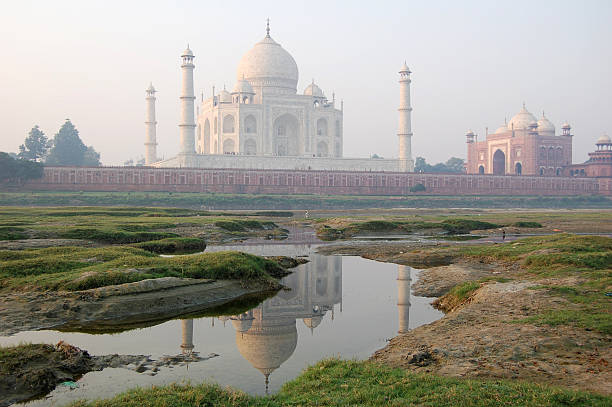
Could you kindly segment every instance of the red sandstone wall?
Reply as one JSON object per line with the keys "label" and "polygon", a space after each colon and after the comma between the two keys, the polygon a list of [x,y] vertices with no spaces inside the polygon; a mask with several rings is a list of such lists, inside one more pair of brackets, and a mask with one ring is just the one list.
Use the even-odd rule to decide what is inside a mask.
{"label": "red sandstone wall", "polygon": [[433,174],[333,171],[271,170],[210,169],[127,167],[45,167],[42,180],[26,184],[25,188],[40,190],[97,191],[163,191],[186,192],[249,193],[284,194],[367,195],[411,195],[410,187],[420,183],[427,187],[426,194],[455,195],[564,195],[597,194],[612,195],[612,179],[598,178],[506,176],[453,174]]}

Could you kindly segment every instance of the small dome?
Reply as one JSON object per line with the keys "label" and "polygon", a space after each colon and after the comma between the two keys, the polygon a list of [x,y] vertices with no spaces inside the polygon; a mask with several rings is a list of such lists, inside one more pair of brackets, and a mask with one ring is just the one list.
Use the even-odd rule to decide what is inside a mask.
{"label": "small dome", "polygon": [[493,133],[496,134],[503,134],[507,132],[508,132],[508,128],[507,124],[505,124],[501,126]]}
{"label": "small dome", "polygon": [[605,134],[598,138],[596,145],[601,145],[612,144],[612,142],[611,138],[607,135],[605,135]]}
{"label": "small dome", "polygon": [[410,73],[411,73],[408,66],[407,65],[405,61],[399,71],[401,73],[405,72]]}
{"label": "small dome", "polygon": [[315,97],[325,97],[323,92],[320,87],[314,83],[314,80],[311,84],[306,87],[304,91],[304,95],[307,95]]}
{"label": "small dome", "polygon": [[219,102],[224,103],[230,103],[232,102],[232,98],[230,93],[226,90],[225,89],[219,92]]}
{"label": "small dome", "polygon": [[466,136],[471,137],[471,136],[475,136],[474,132],[472,130],[468,130],[468,133],[467,131]]}
{"label": "small dome", "polygon": [[237,82],[234,88],[233,93],[243,93],[254,94],[253,88],[252,87],[249,82],[244,79],[242,79]]}
{"label": "small dome", "polygon": [[150,84],[147,88],[146,91],[149,92],[156,92],[155,88],[153,86],[151,82]]}
{"label": "small dome", "polygon": [[568,130],[571,129],[571,125],[570,127],[569,123],[565,122],[564,124],[563,122],[562,129]]}
{"label": "small dome", "polygon": [[537,123],[537,119],[529,112],[526,109],[523,104],[523,108],[514,116],[512,118],[508,123],[507,130],[526,130],[530,128],[533,123]]}
{"label": "small dome", "polygon": [[190,50],[189,45],[183,52],[181,56],[189,56],[193,57],[194,55],[192,51]]}
{"label": "small dome", "polygon": [[541,118],[538,120],[537,125],[538,132],[541,134],[554,135],[555,133],[555,127],[551,121],[543,114]]}

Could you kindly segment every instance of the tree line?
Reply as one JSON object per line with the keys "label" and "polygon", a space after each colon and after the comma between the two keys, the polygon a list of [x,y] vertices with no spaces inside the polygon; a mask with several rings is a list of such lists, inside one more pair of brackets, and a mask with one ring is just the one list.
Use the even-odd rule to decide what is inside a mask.
{"label": "tree line", "polygon": [[37,125],[32,128],[25,139],[23,144],[19,146],[19,153],[15,155],[0,152],[0,182],[19,182],[42,177],[43,173],[43,165],[78,166],[101,166],[100,155],[92,146],[86,146],[81,139],[78,131],[70,120],[68,118],[52,139],[48,139],[44,132]]}
{"label": "tree line", "polygon": [[425,158],[421,157],[416,157],[414,171],[420,173],[464,173],[464,160],[456,157],[452,157],[445,162],[447,163],[439,163],[432,165],[426,162]]}

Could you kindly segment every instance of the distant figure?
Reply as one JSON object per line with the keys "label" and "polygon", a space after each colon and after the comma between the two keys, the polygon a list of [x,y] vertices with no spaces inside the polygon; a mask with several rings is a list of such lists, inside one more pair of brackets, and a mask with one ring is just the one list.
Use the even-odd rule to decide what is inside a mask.
{"label": "distant figure", "polygon": [[309,218],[309,213],[307,209],[305,212],[304,218],[307,219]]}
{"label": "distant figure", "polygon": [[506,234],[505,230],[502,229],[502,240],[505,241]]}

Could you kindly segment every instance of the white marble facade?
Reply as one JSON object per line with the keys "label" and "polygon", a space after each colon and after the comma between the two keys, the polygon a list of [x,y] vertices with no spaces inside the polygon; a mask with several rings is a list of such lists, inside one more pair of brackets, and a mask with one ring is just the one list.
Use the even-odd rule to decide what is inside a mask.
{"label": "white marble facade", "polygon": [[297,91],[298,67],[292,56],[270,37],[268,28],[267,36],[243,56],[238,67],[236,84],[231,93],[225,89],[202,101],[198,108],[196,138],[196,153],[202,154],[250,155],[261,156],[342,157],[343,139],[342,110],[335,107],[335,100],[328,100],[324,93],[313,81],[300,95]]}
{"label": "white marble facade", "polygon": [[328,99],[322,89],[313,81],[299,94],[297,90],[299,75],[298,67],[292,56],[271,37],[268,24],[265,37],[243,56],[238,66],[236,83],[231,92],[225,89],[215,92],[208,98],[201,97],[194,120],[193,87],[194,54],[188,49],[183,52],[180,137],[181,149],[176,157],[150,164],[159,167],[285,169],[391,171],[412,171],[413,167],[410,146],[412,134],[410,126],[409,72],[406,66],[402,67],[400,82],[400,159],[343,159],[343,106],[337,109],[335,97]]}

